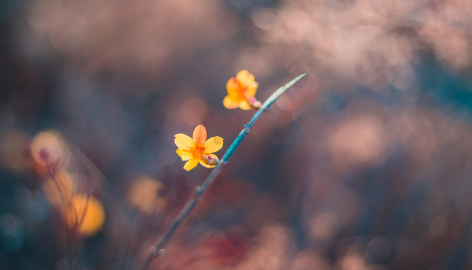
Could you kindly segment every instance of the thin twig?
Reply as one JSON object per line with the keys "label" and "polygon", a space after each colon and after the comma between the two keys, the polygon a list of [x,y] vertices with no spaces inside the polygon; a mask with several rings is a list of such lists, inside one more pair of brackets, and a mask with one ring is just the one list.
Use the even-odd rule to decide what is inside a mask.
{"label": "thin twig", "polygon": [[171,226],[165,233],[160,241],[154,246],[140,269],[144,270],[147,269],[153,259],[157,257],[164,252],[163,248],[171,239],[177,230],[196,205],[200,200],[202,196],[209,188],[226,165],[228,161],[244,138],[249,134],[250,130],[263,113],[276,101],[278,97],[306,75],[305,73],[300,75],[278,89],[264,102],[238,136],[233,142],[229,148],[205,181],[201,187],[197,186],[192,197],[181,211]]}

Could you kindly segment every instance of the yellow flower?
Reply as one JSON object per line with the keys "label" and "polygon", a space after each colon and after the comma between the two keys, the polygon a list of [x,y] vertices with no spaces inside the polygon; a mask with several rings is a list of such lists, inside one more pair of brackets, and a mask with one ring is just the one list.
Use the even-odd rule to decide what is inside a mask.
{"label": "yellow flower", "polygon": [[246,70],[242,70],[238,72],[236,77],[229,80],[226,87],[227,89],[228,95],[224,98],[223,103],[226,108],[231,109],[240,108],[244,110],[249,110],[253,108],[257,108],[261,105],[254,97],[256,93],[258,87],[258,83],[254,79],[254,75],[250,73]]}
{"label": "yellow flower", "polygon": [[217,156],[211,153],[219,151],[223,145],[223,138],[216,136],[211,138],[207,140],[207,131],[203,125],[198,125],[195,129],[193,133],[193,139],[188,136],[184,134],[175,134],[175,143],[178,148],[176,152],[181,158],[183,161],[187,161],[184,166],[184,169],[188,171],[196,167],[198,163],[205,167],[210,168],[214,168],[218,160]]}
{"label": "yellow flower", "polygon": [[127,201],[135,208],[139,211],[146,214],[158,213],[163,211],[167,204],[168,199],[166,186],[162,183],[158,181],[151,178],[145,176],[141,176],[132,183],[128,189],[127,194]]}
{"label": "yellow flower", "polygon": [[105,212],[102,203],[96,198],[92,196],[91,197],[84,195],[79,195],[73,198],[70,207],[66,209],[64,215],[66,223],[71,230],[77,232],[82,235],[87,236],[91,236],[97,233],[102,227],[104,223],[105,219]]}

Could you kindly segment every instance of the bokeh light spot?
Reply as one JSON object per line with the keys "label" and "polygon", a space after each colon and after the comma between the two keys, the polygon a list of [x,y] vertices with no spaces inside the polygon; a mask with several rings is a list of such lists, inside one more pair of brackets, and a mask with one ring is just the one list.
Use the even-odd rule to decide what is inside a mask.
{"label": "bokeh light spot", "polygon": [[134,181],[130,186],[127,193],[127,199],[130,205],[137,209],[139,211],[146,214],[157,213],[162,211],[166,207],[167,203],[167,190],[166,186],[162,183],[158,181],[148,177],[142,176]]}
{"label": "bokeh light spot", "polygon": [[71,206],[67,208],[64,216],[67,224],[71,230],[77,230],[78,233],[85,236],[92,236],[98,232],[102,227],[105,220],[105,212],[102,203],[96,198],[92,196],[82,195],[73,198],[72,201]]}

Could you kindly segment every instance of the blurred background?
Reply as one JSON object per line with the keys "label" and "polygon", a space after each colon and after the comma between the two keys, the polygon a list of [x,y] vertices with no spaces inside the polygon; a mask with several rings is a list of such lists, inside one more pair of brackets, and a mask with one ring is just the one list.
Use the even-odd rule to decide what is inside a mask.
{"label": "blurred background", "polygon": [[280,86],[305,71],[308,76],[282,96],[255,125],[217,181],[172,240],[165,253],[151,264],[150,269],[296,269],[376,270],[395,269],[472,269],[472,118],[472,1],[463,0],[381,0],[254,0],[180,0],[6,0],[0,1],[0,269],[131,269],[144,258],[191,195],[194,187],[201,184],[210,171],[200,166],[189,172],[182,170],[184,163],[175,154],[174,133],[191,134],[196,125],[203,124],[210,135],[225,138],[223,149],[216,154],[221,157],[253,112],[223,108],[226,82],[243,68],[252,72],[260,86],[256,97],[262,101]]}

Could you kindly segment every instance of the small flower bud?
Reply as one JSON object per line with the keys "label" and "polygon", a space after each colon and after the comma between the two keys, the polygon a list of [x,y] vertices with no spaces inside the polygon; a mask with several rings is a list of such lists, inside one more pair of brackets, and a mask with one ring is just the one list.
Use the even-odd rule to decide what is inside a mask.
{"label": "small flower bud", "polygon": [[207,163],[209,165],[216,165],[218,162],[218,158],[214,158],[213,156],[209,155],[204,155],[204,158],[203,156],[205,163]]}
{"label": "small flower bud", "polygon": [[257,100],[255,99],[257,98],[252,97],[248,97],[247,100],[249,103],[252,109],[259,109],[261,105],[261,102]]}

